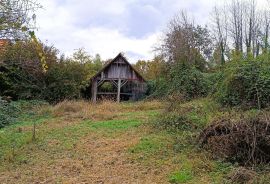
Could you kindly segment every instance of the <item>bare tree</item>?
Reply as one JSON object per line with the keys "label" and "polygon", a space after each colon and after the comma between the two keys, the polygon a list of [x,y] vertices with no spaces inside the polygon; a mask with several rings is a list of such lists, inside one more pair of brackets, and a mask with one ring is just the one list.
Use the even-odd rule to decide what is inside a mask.
{"label": "bare tree", "polygon": [[214,30],[213,32],[215,36],[216,40],[216,44],[220,53],[222,65],[225,61],[224,58],[224,54],[227,46],[231,50],[235,50],[237,54],[243,54],[243,56],[249,56],[256,57],[262,52],[266,52],[268,47],[270,18],[269,10],[261,11],[263,10],[258,9],[256,0],[231,0],[229,4],[222,7],[215,7],[213,11],[213,16]]}
{"label": "bare tree", "polygon": [[262,30],[263,34],[263,51],[264,53],[268,52],[269,42],[268,44],[269,38],[269,34],[270,18],[270,14],[269,10],[265,10],[263,13],[263,20],[262,18],[263,22]]}
{"label": "bare tree", "polygon": [[229,28],[230,34],[234,44],[236,52],[242,53],[243,51],[243,30],[244,16],[244,2],[240,0],[232,0],[232,1],[228,8],[229,14]]}
{"label": "bare tree", "polygon": [[0,3],[0,38],[19,38],[25,35],[25,34],[29,29],[33,28],[36,16],[35,17],[34,11],[38,8],[40,8],[40,5],[34,0],[1,0]]}
{"label": "bare tree", "polygon": [[220,61],[222,65],[225,64],[225,50],[227,46],[228,32],[228,18],[226,12],[226,8],[224,7],[220,9],[218,7],[214,7],[213,16],[213,20],[214,24],[213,29],[214,37],[217,43],[218,48],[220,56]]}

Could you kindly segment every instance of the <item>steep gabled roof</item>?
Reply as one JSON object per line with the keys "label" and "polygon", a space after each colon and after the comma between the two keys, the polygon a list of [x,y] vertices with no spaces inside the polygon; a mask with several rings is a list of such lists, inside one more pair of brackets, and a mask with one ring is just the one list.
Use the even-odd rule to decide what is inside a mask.
{"label": "steep gabled roof", "polygon": [[142,75],[131,65],[122,53],[119,53],[114,59],[105,64],[101,70],[91,78],[91,80],[95,78],[99,75],[106,69],[115,61],[120,58],[124,59],[122,60],[124,61],[128,64],[135,73],[141,78],[142,78],[142,79],[145,83],[146,81]]}

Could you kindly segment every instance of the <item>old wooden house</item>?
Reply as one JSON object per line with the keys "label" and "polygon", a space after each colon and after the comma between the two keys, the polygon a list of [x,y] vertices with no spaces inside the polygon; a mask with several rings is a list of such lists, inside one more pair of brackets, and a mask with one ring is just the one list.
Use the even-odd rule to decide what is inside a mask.
{"label": "old wooden house", "polygon": [[[124,54],[119,53],[116,57],[105,65],[96,75],[92,77],[91,82],[91,98],[94,103],[98,99],[102,98],[106,98],[115,99],[118,103],[122,100],[136,100],[140,98],[145,94],[146,88],[146,82],[144,78],[140,74],[127,60],[123,55]],[[112,84],[110,88],[105,90],[101,87],[106,83]]]}

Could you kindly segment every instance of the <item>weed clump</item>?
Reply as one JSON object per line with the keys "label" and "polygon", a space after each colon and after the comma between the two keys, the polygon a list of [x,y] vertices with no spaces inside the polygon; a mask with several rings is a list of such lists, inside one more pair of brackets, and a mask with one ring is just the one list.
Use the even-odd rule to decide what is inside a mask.
{"label": "weed clump", "polygon": [[203,130],[199,137],[201,145],[205,148],[209,150],[213,153],[218,157],[224,158],[230,161],[239,163],[241,165],[253,165],[270,162],[270,128],[269,115],[264,113],[251,117],[243,117],[237,120],[233,120],[232,118],[223,118],[213,123],[209,126]]}
{"label": "weed clump", "polygon": [[163,114],[159,116],[156,120],[154,124],[155,127],[159,129],[163,129],[171,131],[184,130],[191,130],[199,128],[197,126],[197,125],[192,122],[187,116],[178,114],[179,113],[166,113],[168,114]]}

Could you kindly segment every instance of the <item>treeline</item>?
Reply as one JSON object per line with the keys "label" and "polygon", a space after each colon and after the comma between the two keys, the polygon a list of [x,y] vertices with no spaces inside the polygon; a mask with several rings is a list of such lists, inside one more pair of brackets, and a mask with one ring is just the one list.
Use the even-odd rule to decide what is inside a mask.
{"label": "treeline", "polygon": [[10,97],[12,100],[25,99],[33,100],[34,99],[44,100],[50,102],[58,102],[65,99],[72,99],[81,98],[84,90],[88,87],[90,79],[102,66],[102,62],[99,55],[92,57],[89,55],[82,49],[77,50],[72,57],[66,57],[62,56],[58,59],[58,51],[55,47],[42,44],[43,56],[46,62],[46,67],[44,68],[41,63],[39,53],[36,48],[36,45],[30,40],[26,40],[22,41],[18,41],[5,46],[5,50],[1,52],[0,57],[1,63],[0,72],[0,96]]}
{"label": "treeline", "polygon": [[[149,62],[139,61],[136,65],[138,69],[149,79],[153,79],[150,86],[153,97],[161,97],[168,96],[184,100],[188,100],[209,95],[212,96],[223,105],[246,105],[259,108],[268,106],[270,101],[269,96],[270,89],[269,50],[269,21],[270,15],[269,8],[265,10],[259,9],[256,5],[256,1],[234,0],[219,7],[215,7],[212,12],[211,23],[209,26],[198,25],[186,12],[182,11],[171,20],[163,37],[162,43],[156,47],[159,57]],[[154,72],[158,75],[152,78]]]}
{"label": "treeline", "polygon": [[[233,0],[223,6],[214,8],[212,16],[212,23],[209,27],[195,24],[194,20],[190,19],[187,13],[181,12],[171,21],[161,44],[157,49],[163,60],[162,71],[156,80],[155,90],[152,94],[153,97],[164,98],[169,102],[165,112],[159,116],[155,122],[156,128],[176,132],[180,137],[181,151],[192,144],[197,149],[198,145],[211,152],[213,157],[232,163],[234,167],[247,166],[259,172],[266,172],[269,177],[268,171],[270,159],[270,141],[266,138],[270,135],[269,124],[270,83],[269,20],[269,11],[259,9],[256,5],[256,1]],[[232,172],[239,180],[231,178],[232,183],[249,183],[251,179],[243,180],[246,172]],[[270,181],[268,177],[265,181]]]}
{"label": "treeline", "polygon": [[90,56],[84,49],[79,49],[75,51],[71,57],[66,57],[62,55],[59,57],[59,50],[53,46],[49,46],[39,40],[35,35],[35,24],[36,20],[35,11],[42,7],[36,1],[28,0],[3,0],[0,4],[0,36],[1,40],[0,61],[0,98],[15,100],[21,99],[30,100],[36,99],[55,103],[65,99],[81,98],[84,93],[81,93],[88,87],[90,78],[102,67],[102,61],[98,54],[94,57]]}
{"label": "treeline", "polygon": [[[170,21],[163,37],[162,42],[156,45],[156,57],[149,61],[139,61],[134,65],[148,81],[148,92],[149,98],[161,98],[172,97],[177,99],[186,100],[211,95],[223,105],[246,105],[259,108],[268,106],[270,89],[269,58],[269,22],[270,14],[268,9],[262,10],[256,6],[256,1],[233,0],[223,5],[214,8],[210,18],[211,22],[208,26],[198,25],[184,10],[178,14]],[[103,65],[99,55],[92,57],[82,49],[77,50],[70,59],[60,55],[57,49],[40,42],[35,36],[34,29],[35,15],[30,14],[40,6],[32,1],[13,0],[1,2],[1,10],[3,17],[0,28],[1,38],[7,38],[12,41],[0,52],[0,96],[10,97],[14,99],[40,99],[52,102],[56,102],[66,99],[81,98],[89,85],[89,80]],[[18,8],[22,13],[18,14]]]}

